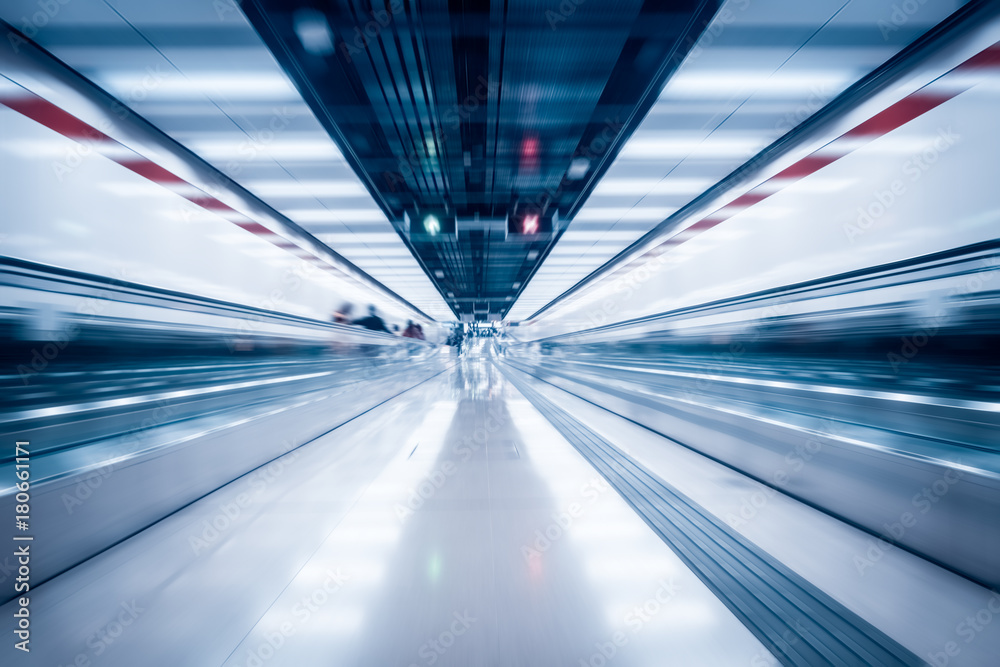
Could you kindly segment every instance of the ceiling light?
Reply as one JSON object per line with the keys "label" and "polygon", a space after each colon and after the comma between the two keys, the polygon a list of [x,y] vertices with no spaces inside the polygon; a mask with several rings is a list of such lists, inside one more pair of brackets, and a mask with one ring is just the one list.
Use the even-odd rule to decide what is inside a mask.
{"label": "ceiling light", "polygon": [[135,96],[135,91],[141,90],[147,98],[196,99],[202,96],[212,97],[217,96],[230,100],[295,100],[298,96],[294,88],[281,73],[204,72],[184,75],[175,70],[166,72],[164,76],[151,85],[143,83],[144,79],[133,73],[113,72],[98,76],[114,94],[125,99]]}
{"label": "ceiling light", "polygon": [[579,180],[583,178],[589,169],[590,164],[590,160],[585,157],[580,156],[573,159],[570,164],[569,168],[567,172],[567,177],[571,180]]}
{"label": "ceiling light", "polygon": [[255,194],[262,197],[275,197],[310,196],[314,197],[327,196],[362,196],[367,194],[365,188],[358,182],[347,180],[306,180],[298,181],[290,179],[283,180],[253,180],[242,183],[246,188]]}
{"label": "ceiling light", "polygon": [[287,161],[335,160],[342,157],[334,143],[318,135],[314,138],[284,138],[267,141],[257,141],[245,136],[241,139],[213,140],[192,140],[186,145],[204,159],[231,159],[237,162],[251,162],[259,155],[266,155],[278,162]]}
{"label": "ceiling light", "polygon": [[539,230],[539,216],[536,214],[530,214],[525,216],[523,224],[523,232],[526,234],[536,234]]}
{"label": "ceiling light", "polygon": [[331,210],[323,208],[316,209],[297,209],[280,211],[286,216],[299,223],[322,223],[339,222],[348,223],[385,221],[385,216],[378,208],[366,209],[341,209]]}
{"label": "ceiling light", "polygon": [[426,232],[431,235],[437,235],[441,230],[441,224],[437,217],[433,215],[429,215],[424,218],[423,225]]}
{"label": "ceiling light", "polygon": [[738,93],[795,98],[812,91],[841,90],[849,78],[849,72],[829,72],[815,71],[792,73],[778,71],[768,75],[755,70],[745,71],[684,73],[673,78],[663,92],[660,99],[669,99],[679,97],[694,97],[718,99],[728,99]]}
{"label": "ceiling light", "polygon": [[314,55],[325,56],[334,52],[333,36],[325,16],[317,10],[308,8],[295,11],[293,20],[295,32],[306,51]]}
{"label": "ceiling light", "polygon": [[768,140],[763,137],[735,136],[717,132],[706,138],[692,137],[683,133],[651,132],[635,135],[620,153],[620,159],[650,159],[660,161],[671,158],[685,158],[692,155],[701,158],[712,158],[727,157],[748,158],[768,144]]}
{"label": "ceiling light", "polygon": [[611,197],[630,195],[665,194],[699,194],[714,184],[715,180],[705,179],[668,177],[664,178],[632,178],[612,177],[601,180],[592,193],[591,198],[600,196]]}

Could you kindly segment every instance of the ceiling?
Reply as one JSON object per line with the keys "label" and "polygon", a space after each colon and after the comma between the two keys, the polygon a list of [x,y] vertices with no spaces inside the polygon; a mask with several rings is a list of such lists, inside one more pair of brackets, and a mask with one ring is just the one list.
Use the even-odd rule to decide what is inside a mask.
{"label": "ceiling", "polygon": [[[142,0],[73,0],[37,21],[37,0],[5,0],[0,17],[317,240],[334,250],[408,303],[435,319],[526,321],[623,256],[643,238],[676,228],[688,206],[960,7],[964,0],[933,0],[899,21],[894,0],[748,0],[664,2],[573,0],[448,1],[244,0],[149,2]],[[431,213],[442,222],[435,235],[425,233],[424,220]],[[538,215],[536,233],[521,233],[528,215]]]}
{"label": "ceiling", "polygon": [[[541,3],[527,0],[499,2],[445,1],[413,3],[398,2],[249,0],[242,9],[374,198],[456,314],[465,321],[497,320],[504,316],[607,167],[716,10],[716,3],[702,0]],[[428,235],[421,222],[431,213],[444,224],[438,233]],[[326,227],[298,220],[319,237]],[[524,217],[532,216],[528,232],[524,233]]]}

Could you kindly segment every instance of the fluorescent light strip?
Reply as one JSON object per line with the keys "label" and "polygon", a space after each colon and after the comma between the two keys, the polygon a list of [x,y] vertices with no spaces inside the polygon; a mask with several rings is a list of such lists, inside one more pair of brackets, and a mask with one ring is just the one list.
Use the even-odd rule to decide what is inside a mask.
{"label": "fluorescent light strip", "polygon": [[[624,207],[589,207],[585,206],[572,221],[577,222],[616,222],[620,220],[643,221],[661,221],[677,210],[676,208],[656,207],[647,208],[640,206],[630,208]],[[642,234],[632,234],[633,239]],[[565,233],[570,235],[570,230]]]}
{"label": "fluorescent light strip", "polygon": [[326,243],[337,243],[354,244],[358,243],[369,244],[380,244],[399,243],[400,239],[398,235],[394,230],[390,232],[352,233],[351,232],[335,233],[326,233],[318,234],[317,237]]}
{"label": "fluorescent light strip", "polygon": [[162,73],[155,79],[143,70],[142,76],[130,72],[114,73],[103,72],[95,75],[95,79],[102,81],[118,96],[128,99],[137,98],[136,91],[142,91],[144,98],[168,98],[182,100],[217,95],[229,100],[297,100],[297,92],[284,76],[277,72],[269,74],[263,73],[204,72],[185,76],[175,70]]}
{"label": "fluorescent light strip", "polygon": [[852,79],[851,72],[842,71],[834,72],[813,71],[805,72],[783,72],[779,70],[769,75],[763,75],[755,70],[728,72],[682,72],[671,80],[661,94],[660,100],[668,101],[674,98],[728,99],[745,92],[747,96],[796,97],[807,95],[816,90],[842,89]]}
{"label": "fluorescent light strip", "polygon": [[771,142],[765,137],[727,136],[722,132],[717,132],[703,139],[693,138],[683,133],[654,132],[650,131],[641,136],[635,135],[621,152],[618,159],[625,160],[660,160],[672,158],[685,158],[692,156],[703,158],[749,157]]}
{"label": "fluorescent light strip", "polygon": [[[325,135],[314,138],[287,138],[275,139],[269,142],[256,142],[245,136],[241,140],[229,139],[193,139],[186,145],[204,159],[219,160],[233,159],[239,162],[251,162],[259,155],[270,157],[278,161],[321,161],[342,159],[342,155],[335,145]],[[244,159],[243,155],[250,149],[249,159]]]}
{"label": "fluorescent light strip", "polygon": [[240,183],[246,188],[260,197],[295,197],[306,196],[325,197],[360,196],[369,194],[359,182],[347,180],[312,180],[302,181],[280,180],[251,180]]}
{"label": "fluorescent light strip", "polygon": [[[635,239],[637,235],[633,232],[595,231],[573,231],[571,227],[562,237],[568,240],[579,241],[593,240],[596,241],[631,241]],[[594,254],[606,255],[608,253],[600,252]]]}
{"label": "fluorescent light strip", "polygon": [[377,208],[370,209],[340,209],[336,210],[322,209],[304,209],[282,210],[283,214],[295,221],[301,223],[332,223],[341,222],[347,224],[354,222],[387,222],[384,214]]}
{"label": "fluorescent light strip", "polygon": [[599,197],[617,197],[629,195],[670,194],[699,194],[714,185],[715,181],[708,179],[674,178],[611,178],[603,179],[595,188],[592,193],[589,202]]}

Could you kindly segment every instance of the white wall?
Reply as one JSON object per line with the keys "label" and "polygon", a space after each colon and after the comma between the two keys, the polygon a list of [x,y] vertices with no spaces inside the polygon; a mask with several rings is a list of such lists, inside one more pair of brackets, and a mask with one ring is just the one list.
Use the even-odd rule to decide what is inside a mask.
{"label": "white wall", "polygon": [[4,204],[0,223],[0,251],[2,255],[187,293],[324,320],[344,301],[355,302],[355,313],[362,316],[368,303],[376,304],[387,321],[405,325],[408,313],[380,295],[336,277],[217,216],[78,143],[51,130],[6,107],[0,105],[0,200]]}
{"label": "white wall", "polygon": [[585,289],[579,299],[561,303],[512,332],[526,341],[630,319],[917,256],[1000,237],[1000,189],[996,188],[997,152],[1000,147],[1000,126],[996,121],[996,109],[1000,107],[1000,79],[995,72],[989,78],[889,134],[875,140],[627,274],[600,280]]}

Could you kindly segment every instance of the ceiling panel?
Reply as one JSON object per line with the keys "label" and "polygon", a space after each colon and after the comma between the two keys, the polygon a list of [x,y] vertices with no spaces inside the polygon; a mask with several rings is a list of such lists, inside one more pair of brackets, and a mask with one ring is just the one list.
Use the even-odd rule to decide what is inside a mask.
{"label": "ceiling panel", "polygon": [[[320,6],[303,0],[247,0],[243,9],[330,133],[336,138],[378,203],[457,314],[491,319],[504,314],[566,227],[561,222],[577,208],[656,97],[656,93],[717,8],[715,0],[642,1],[573,3],[573,9],[549,21],[546,7],[533,0],[475,2],[439,0],[412,5],[333,0]],[[412,235],[406,220],[419,222],[429,215],[456,220],[457,234]],[[521,216],[538,216],[538,234],[522,234]],[[376,22],[372,7],[386,13]],[[509,234],[504,219],[513,218]]]}

